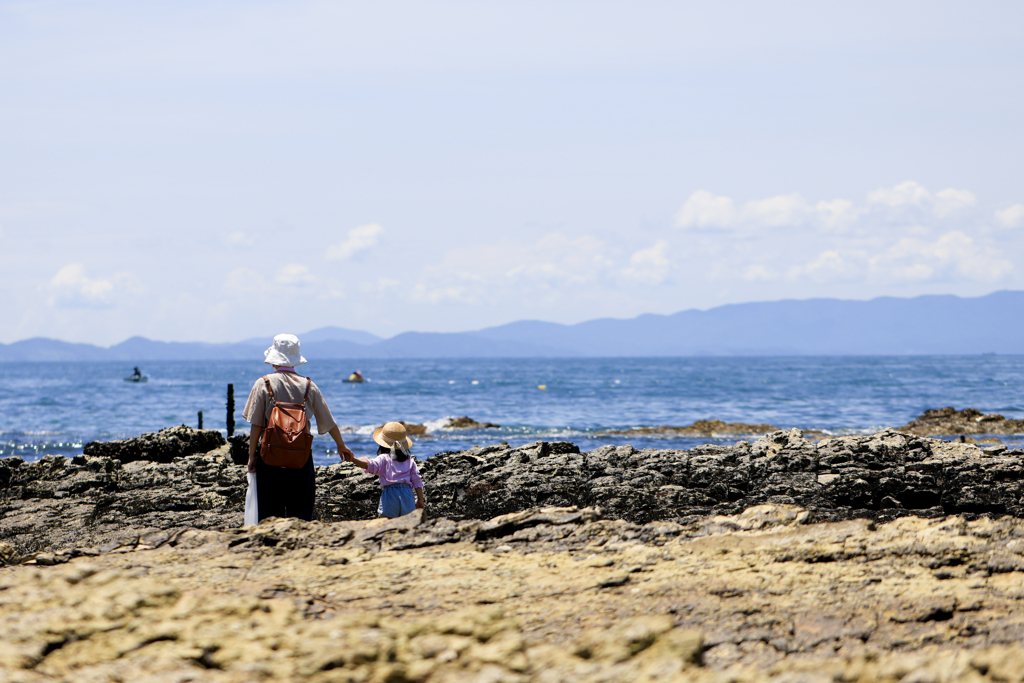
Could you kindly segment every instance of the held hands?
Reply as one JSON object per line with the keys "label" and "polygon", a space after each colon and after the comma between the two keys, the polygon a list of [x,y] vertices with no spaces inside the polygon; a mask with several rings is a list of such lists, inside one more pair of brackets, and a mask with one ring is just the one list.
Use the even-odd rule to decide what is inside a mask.
{"label": "held hands", "polygon": [[339,447],[339,455],[347,462],[351,462],[355,458],[354,454],[351,450],[346,447]]}

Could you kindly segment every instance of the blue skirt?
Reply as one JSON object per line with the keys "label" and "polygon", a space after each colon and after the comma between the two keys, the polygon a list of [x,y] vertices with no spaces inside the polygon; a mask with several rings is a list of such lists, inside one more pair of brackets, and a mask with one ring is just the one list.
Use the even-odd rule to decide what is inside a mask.
{"label": "blue skirt", "polygon": [[378,509],[380,515],[391,518],[399,517],[415,511],[415,501],[413,490],[409,484],[399,483],[387,486],[383,488]]}

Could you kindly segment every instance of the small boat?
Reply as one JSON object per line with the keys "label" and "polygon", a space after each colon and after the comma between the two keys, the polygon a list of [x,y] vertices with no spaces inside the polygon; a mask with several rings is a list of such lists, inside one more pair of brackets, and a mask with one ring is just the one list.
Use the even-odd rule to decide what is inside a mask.
{"label": "small boat", "polygon": [[147,382],[149,378],[141,373],[138,367],[135,367],[133,374],[129,376],[124,378],[125,381],[132,382]]}
{"label": "small boat", "polygon": [[361,372],[357,370],[351,374],[347,379],[343,380],[343,382],[348,383],[363,383],[368,381],[361,373]]}

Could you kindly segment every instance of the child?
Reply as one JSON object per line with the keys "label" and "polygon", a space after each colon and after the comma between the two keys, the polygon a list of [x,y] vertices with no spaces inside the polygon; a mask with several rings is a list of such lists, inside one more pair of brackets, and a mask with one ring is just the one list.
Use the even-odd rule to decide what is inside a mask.
{"label": "child", "polygon": [[[410,455],[412,440],[407,436],[405,426],[398,422],[389,422],[373,432],[373,439],[379,446],[376,458],[362,459],[346,454],[346,460],[367,471],[378,476],[383,493],[377,510],[381,517],[394,518],[411,513],[415,509],[425,509],[422,483],[415,460]],[[415,503],[412,497],[415,491]]]}

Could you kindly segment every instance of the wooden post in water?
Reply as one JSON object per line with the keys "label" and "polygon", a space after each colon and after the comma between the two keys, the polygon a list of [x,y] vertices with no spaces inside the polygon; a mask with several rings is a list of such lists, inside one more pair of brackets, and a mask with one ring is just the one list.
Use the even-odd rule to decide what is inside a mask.
{"label": "wooden post in water", "polygon": [[226,422],[227,437],[233,436],[235,426],[234,417],[234,395],[233,384],[229,383],[227,386],[227,402],[226,409],[227,413]]}
{"label": "wooden post in water", "polygon": [[202,430],[203,428],[203,413],[200,409],[200,411],[198,411],[198,429]]}
{"label": "wooden post in water", "polygon": [[234,384],[227,384],[227,435],[230,436],[234,434]]}

